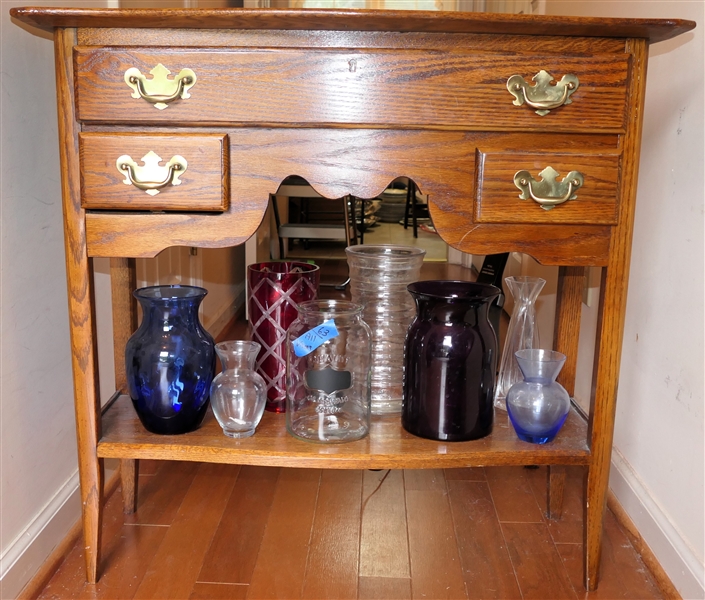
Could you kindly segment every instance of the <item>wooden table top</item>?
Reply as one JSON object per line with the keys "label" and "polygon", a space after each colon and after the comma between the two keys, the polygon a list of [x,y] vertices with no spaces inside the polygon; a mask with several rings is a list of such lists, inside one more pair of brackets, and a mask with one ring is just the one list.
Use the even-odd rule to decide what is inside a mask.
{"label": "wooden table top", "polygon": [[466,12],[342,9],[131,9],[17,7],[10,10],[12,16],[26,24],[48,31],[58,27],[133,28],[247,29],[422,32],[437,33],[498,33],[524,35],[560,35],[594,37],[645,38],[653,43],[669,39],[694,28],[696,22],[676,19],[616,19],[515,14],[501,14]]}

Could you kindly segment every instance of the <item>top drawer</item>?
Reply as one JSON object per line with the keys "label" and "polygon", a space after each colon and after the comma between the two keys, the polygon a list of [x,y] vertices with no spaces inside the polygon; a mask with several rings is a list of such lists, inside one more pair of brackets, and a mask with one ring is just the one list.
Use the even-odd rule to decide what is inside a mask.
{"label": "top drawer", "polygon": [[[77,47],[75,51],[78,118],[83,121],[123,123],[253,124],[357,124],[369,126],[446,127],[475,130],[623,132],[629,62],[628,55],[561,56],[524,53],[475,53],[413,50],[249,49],[158,49]],[[569,103],[552,109],[542,116],[526,103],[515,105],[519,100],[508,90],[507,81],[514,76],[512,87],[524,80],[528,87],[542,70],[559,82],[565,74],[578,77],[577,89],[568,89]],[[532,86],[529,96],[561,97],[563,88],[548,84],[543,92]]]}

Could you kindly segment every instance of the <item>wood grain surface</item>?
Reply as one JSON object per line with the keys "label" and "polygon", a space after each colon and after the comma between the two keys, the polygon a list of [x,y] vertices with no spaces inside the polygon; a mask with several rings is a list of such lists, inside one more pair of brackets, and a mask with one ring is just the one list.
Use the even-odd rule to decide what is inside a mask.
{"label": "wood grain surface", "polygon": [[302,598],[307,599],[331,598],[356,600],[358,587],[360,543],[361,503],[363,472],[355,470],[346,471],[334,470],[326,470],[321,472],[316,511],[309,544],[305,579],[302,589]]}
{"label": "wood grain surface", "polygon": [[[80,120],[117,123],[214,124],[339,124],[409,128],[443,126],[461,130],[518,130],[578,132],[621,131],[624,126],[624,108],[628,61],[624,54],[569,56],[565,54],[522,54],[514,56],[486,52],[370,49],[362,50],[308,49],[266,49],[176,50],[79,47],[75,49],[78,116]],[[514,97],[507,89],[507,79],[520,74],[529,84],[541,69],[551,73],[557,82],[565,74],[575,74],[581,82],[568,104],[542,117],[527,105],[514,106]],[[160,63],[174,75],[184,68],[191,68],[198,78],[187,99],[178,99],[161,111],[145,100],[131,98],[132,89],[124,82],[125,71],[135,67],[150,80],[150,71]]]}
{"label": "wood grain surface", "polygon": [[254,570],[259,548],[259,542],[262,538],[271,509],[279,475],[279,468],[258,468],[245,466],[240,469],[237,481],[209,549],[204,559],[198,581],[234,584],[249,584]]}
{"label": "wood grain surface", "polygon": [[[442,131],[405,131],[362,129],[294,129],[244,128],[227,130],[230,147],[230,185],[232,196],[229,209],[222,214],[168,213],[141,214],[89,212],[86,216],[89,255],[94,256],[118,256],[149,257],[172,245],[219,247],[240,244],[253,234],[263,218],[270,193],[275,193],[283,180],[293,173],[302,177],[325,198],[340,198],[348,194],[363,198],[375,198],[398,176],[410,176],[429,198],[431,214],[438,233],[452,246],[469,253],[484,254],[508,251],[519,251],[529,254],[544,264],[606,265],[611,227],[602,225],[546,224],[479,224],[475,222],[473,202],[476,182],[476,147],[482,147],[484,152],[506,152],[526,144],[526,135],[514,133],[477,133]],[[585,153],[615,155],[619,139],[610,135],[585,135],[535,134],[532,143],[549,153],[576,154],[576,146]],[[517,202],[518,188],[511,191],[511,200]],[[529,206],[540,213],[547,212],[536,206]]]}
{"label": "wood grain surface", "polygon": [[564,354],[566,359],[557,380],[566,390],[572,398],[574,394],[578,355],[582,306],[582,296],[585,283],[584,277],[585,269],[580,267],[560,267],[558,273],[558,280],[556,296],[556,309],[554,329],[553,349]]}
{"label": "wood grain surface", "polygon": [[[542,522],[532,523],[519,523],[505,522],[501,526],[515,570],[516,576],[524,599],[543,600],[547,598],[578,598],[555,545],[552,540],[546,524]],[[525,542],[529,539],[533,540],[530,548]]]}
{"label": "wood grain surface", "polygon": [[[182,597],[196,599],[261,599],[261,587],[252,587],[254,571],[278,580],[278,587],[288,590],[287,599],[305,598],[305,590],[328,589],[320,598],[342,598],[349,594],[349,578],[345,578],[337,590],[330,584],[329,573],[350,570],[350,551],[337,552],[338,528],[316,525],[342,523],[346,547],[357,535],[347,526],[364,517],[374,501],[378,518],[390,517],[400,537],[434,526],[438,518],[431,513],[452,515],[452,534],[446,542],[459,556],[465,590],[460,598],[521,598],[523,594],[561,600],[578,597],[647,599],[662,597],[617,521],[608,512],[603,546],[606,557],[600,589],[587,597],[582,588],[580,528],[582,524],[582,467],[568,467],[565,516],[559,521],[501,523],[493,506],[500,492],[489,484],[492,468],[413,471],[358,471],[316,471],[228,465],[213,478],[212,465],[166,461],[144,461],[141,478],[140,511],[157,517],[136,523],[121,514],[119,493],[110,498],[105,508],[104,539],[105,568],[98,584],[85,584],[82,567],[83,555],[82,541],[77,541],[47,585],[39,586],[32,598],[51,599],[97,598],[126,600],[151,596],[137,592],[148,573],[156,597],[166,597],[178,567],[163,564],[166,536],[175,563],[186,554],[201,568],[194,584]],[[192,508],[195,495],[203,493],[203,485],[233,486],[228,502],[214,501],[222,511],[220,523],[207,551],[192,543],[192,531],[179,519],[179,507]],[[410,571],[401,577],[359,575],[356,598],[388,600],[411,599],[412,578]],[[561,563],[571,588],[557,588],[552,578],[523,577],[527,557],[535,552],[551,558],[553,572],[560,572]],[[375,555],[379,573],[393,573],[391,566],[401,558],[410,561],[406,548],[391,549],[382,533],[366,540],[371,555]],[[505,476],[529,478],[535,495],[522,498],[527,503],[542,507],[546,467],[535,469],[510,469]],[[531,525],[522,537],[508,536],[514,547],[510,556],[504,526]],[[415,515],[396,520],[399,503],[405,510],[407,493],[415,497]],[[326,547],[332,550],[323,569],[313,568],[317,551]],[[156,505],[172,496],[178,497],[177,510],[159,511]],[[314,545],[294,543],[304,530]],[[359,480],[369,478],[367,483],[360,504]],[[305,563],[305,572],[289,570],[288,565]],[[165,493],[159,497],[145,490],[159,486]],[[421,564],[418,571],[424,579],[430,576]],[[257,525],[250,528],[247,515],[252,514]],[[153,585],[158,577],[164,581],[162,586]],[[246,568],[238,569],[239,560],[246,562]],[[413,489],[405,489],[405,479]]]}
{"label": "wood grain surface", "polygon": [[316,469],[293,470],[287,469],[281,471],[273,500],[269,518],[259,548],[257,560],[250,583],[248,597],[260,599],[281,598],[299,598],[303,589],[309,545],[311,539],[314,517],[316,511],[321,472]]}
{"label": "wood grain surface", "polygon": [[493,598],[500,600],[518,600],[522,598],[514,573],[513,567],[496,514],[495,505],[487,481],[449,480],[447,476],[449,499],[456,528],[458,546],[468,598],[481,600]]}
{"label": "wood grain surface", "polygon": [[405,526],[407,519],[404,482],[404,474],[401,470],[381,471],[367,471],[363,474],[363,506],[360,539],[359,573],[361,577],[366,579],[365,585],[371,595],[379,587],[379,579],[408,580],[410,575],[408,540]]}
{"label": "wood grain surface", "polygon": [[[84,133],[79,135],[82,179],[82,205],[84,209],[97,209],[150,211],[222,211],[227,208],[229,199],[228,152],[227,136],[222,134],[189,134],[167,135],[111,133],[102,134]],[[124,184],[128,177],[117,168],[116,162],[119,157],[128,156],[139,166],[144,166],[146,155],[151,152],[157,154],[161,160],[157,163],[162,167],[175,156],[182,156],[187,162],[186,170],[178,173],[179,185],[168,184],[155,195],[151,195],[131,184]]]}
{"label": "wood grain surface", "polygon": [[88,258],[86,242],[85,215],[80,203],[79,127],[75,118],[73,80],[71,53],[75,38],[75,30],[60,30],[55,37],[55,62],[60,149],[61,179],[64,225],[64,234],[72,363],[77,440],[79,451],[78,459],[85,547],[86,574],[88,581],[95,582],[100,558],[103,493],[103,461],[96,458],[95,448],[101,435],[101,423],[99,407],[96,330],[92,263]]}
{"label": "wood grain surface", "polygon": [[[197,579],[203,560],[217,529],[225,507],[231,494],[235,481],[233,477],[226,476],[228,469],[226,465],[204,465],[199,469],[159,547],[151,561],[135,595],[141,598],[169,598],[180,599],[188,597]],[[162,579],[161,573],[166,570],[172,573],[167,582]],[[175,539],[189,539],[189,545],[176,544]]]}
{"label": "wood grain surface", "polygon": [[199,429],[193,432],[176,436],[156,436],[146,431],[137,418],[128,396],[122,396],[107,412],[103,420],[103,436],[98,446],[98,456],[107,457],[169,459],[216,462],[252,465],[350,469],[361,468],[433,468],[515,464],[585,464],[590,460],[586,442],[586,424],[573,410],[556,439],[547,445],[529,444],[518,439],[504,412],[496,418],[493,433],[488,437],[470,442],[441,443],[416,437],[403,430],[398,417],[373,417],[369,436],[361,440],[343,444],[317,444],[298,440],[286,432],[284,416],[266,412],[254,436],[240,441],[225,437],[210,411]]}
{"label": "wood grain surface", "polygon": [[[141,10],[12,8],[11,15],[24,23],[54,32],[70,326],[87,580],[96,582],[100,557],[104,457],[297,467],[280,471],[274,491],[262,484],[263,503],[271,491],[271,508],[249,583],[248,596],[257,598],[328,594],[327,580],[306,582],[310,543],[314,541],[311,573],[329,573],[321,558],[332,548],[326,538],[337,518],[327,506],[342,501],[333,472],[323,476],[317,468],[346,469],[339,484],[354,491],[344,500],[357,507],[368,484],[349,469],[427,469],[403,476],[411,586],[392,585],[404,596],[467,597],[468,580],[459,548],[448,544],[456,529],[442,467],[546,465],[585,465],[584,583],[591,592],[597,587],[612,442],[636,193],[648,43],[672,37],[696,26],[690,21],[599,19],[460,13],[328,10]],[[410,176],[429,197],[430,212],[439,235],[453,247],[473,254],[521,251],[546,264],[562,265],[557,340],[568,352],[577,348],[578,290],[579,266],[604,266],[589,425],[573,411],[555,441],[543,446],[521,443],[505,419],[497,419],[493,435],[473,442],[446,444],[415,438],[401,429],[398,419],[374,419],[368,438],[340,446],[307,444],[286,434],[282,416],[267,414],[254,437],[239,442],[225,437],[211,414],[199,430],[182,436],[156,436],[145,432],[124,395],[101,418],[98,403],[96,333],[90,257],[150,257],[170,246],[226,247],[243,243],[260,225],[270,196],[289,174],[304,177],[323,197],[376,197],[398,176]],[[102,169],[85,167],[103,148],[79,155],[79,131],[88,138],[209,135],[223,140],[219,190],[232,189],[231,203],[222,214],[131,212],[127,210],[83,210],[80,189],[101,189],[94,201],[103,202],[104,181],[89,179]],[[121,595],[199,597],[210,592],[197,577],[235,487],[239,466],[208,463],[197,470],[180,501],[164,499],[170,531],[162,536],[146,530],[128,535],[139,559],[117,543],[110,550],[140,588],[118,581]],[[486,479],[523,598],[577,596],[540,508],[533,510],[532,475],[517,476],[510,485],[499,470]],[[514,169],[502,157],[509,153],[533,154],[580,157],[598,172],[591,211],[576,203],[550,217],[520,211],[513,217],[508,188],[494,176]],[[203,72],[191,95],[163,111],[117,96],[121,72],[135,61],[146,69],[162,58],[171,70],[187,66]],[[584,68],[585,81],[571,103],[541,118],[525,106],[506,104],[506,73],[531,76],[544,67],[555,77],[570,68]],[[378,575],[334,568],[328,577],[346,597],[365,578],[365,595],[379,594]],[[226,49],[222,41],[234,38],[233,27],[247,32],[250,40],[276,39],[279,48]],[[134,505],[136,463],[125,462],[125,507]],[[360,541],[365,520],[344,521],[348,537],[340,546],[341,556],[350,556],[356,522]],[[73,61],[76,38],[112,39],[111,48],[81,48]],[[203,38],[204,48],[169,48],[175,30],[183,30],[179,43]],[[79,111],[92,122],[78,122],[74,66],[81,71]],[[147,506],[161,494],[147,484],[142,491]],[[365,47],[342,46],[346,30]],[[486,182],[477,151],[490,158]],[[547,513],[555,513],[558,496],[545,500]],[[501,570],[501,552],[485,564]],[[556,493],[566,479],[555,470]],[[574,379],[571,365],[564,378],[570,387]],[[453,48],[452,39],[463,39],[467,46]],[[562,51],[558,38],[573,38]],[[177,65],[184,56],[199,64]],[[124,520],[139,522],[138,512]],[[101,102],[101,88],[110,102]]]}
{"label": "wood grain surface", "polygon": [[593,391],[589,435],[592,454],[587,480],[585,545],[586,553],[586,589],[595,590],[598,582],[602,532],[602,519],[605,511],[610,468],[623,333],[626,305],[640,154],[648,45],[642,40],[633,40],[627,47],[633,54],[634,75],[629,88],[629,128],[624,141],[624,153],[634,158],[622,170],[618,224],[611,243],[608,265],[603,271],[600,304],[600,316],[597,329],[596,362],[593,377]]}
{"label": "wood grain surface", "polygon": [[[612,156],[603,154],[596,156],[573,154],[557,154],[545,151],[528,153],[512,152],[497,154],[480,152],[477,166],[478,180],[476,186],[475,220],[479,223],[607,224],[612,225],[616,223],[618,198],[617,191],[620,167],[620,158],[618,154]],[[519,171],[528,171],[536,183],[545,179],[539,174],[549,166],[559,173],[557,182],[563,182],[570,172],[577,171],[584,175],[584,183],[575,193],[576,198],[546,210],[537,202],[530,198],[525,200],[519,197],[521,192],[514,183],[514,176]]]}
{"label": "wood grain surface", "polygon": [[386,30],[401,32],[456,32],[528,34],[533,36],[556,35],[597,37],[644,38],[653,43],[674,37],[694,28],[695,22],[676,19],[614,19],[513,14],[489,14],[469,12],[456,12],[416,11],[331,9],[307,10],[285,9],[189,9],[73,9],[25,7],[11,9],[11,16],[27,24],[50,32],[56,27],[95,27],[118,28],[125,27],[207,29],[263,29],[344,31],[349,30],[369,31]]}
{"label": "wood grain surface", "polygon": [[541,36],[494,33],[480,33],[406,32],[402,35],[395,31],[334,30],[210,29],[193,29],[175,28],[149,29],[132,27],[116,29],[87,27],[78,30],[78,46],[133,46],[138,48],[149,46],[163,46],[164,35],[168,36],[170,48],[281,48],[406,49],[453,50],[482,46],[485,51],[505,52],[508,45],[528,49],[533,53],[565,53],[570,55],[624,53],[624,39],[604,37],[567,37],[554,34]]}
{"label": "wood grain surface", "polygon": [[[124,516],[125,523],[135,525],[170,526],[173,522],[184,499],[187,492],[191,486],[198,470],[198,465],[190,462],[177,461],[167,469],[160,468],[152,475],[139,475],[139,510],[132,514],[128,514]],[[154,461],[140,461],[142,465],[146,462],[155,462],[159,467],[162,463]]]}
{"label": "wood grain surface", "polygon": [[447,488],[442,469],[418,471],[405,471],[405,483],[412,593],[413,598],[458,599],[466,598],[465,584],[462,566],[455,540],[455,533],[452,513],[448,498]]}
{"label": "wood grain surface", "polygon": [[136,288],[136,280],[135,261],[130,259],[110,258],[111,300],[112,306],[113,340],[115,379],[115,390],[127,391],[126,382],[126,368],[124,354],[126,343],[137,328],[137,318],[136,301],[131,294]]}

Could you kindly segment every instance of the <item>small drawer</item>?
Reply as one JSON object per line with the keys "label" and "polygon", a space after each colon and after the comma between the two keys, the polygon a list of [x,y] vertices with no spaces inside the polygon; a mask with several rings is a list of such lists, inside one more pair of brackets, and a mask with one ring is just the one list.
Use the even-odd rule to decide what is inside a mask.
{"label": "small drawer", "polygon": [[[624,131],[629,59],[625,54],[605,54],[573,56],[554,54],[442,51],[368,49],[358,50],[300,48],[244,49],[231,48],[209,49],[114,48],[79,47],[75,48],[77,109],[79,119],[86,122],[236,124],[263,123],[331,124],[415,127],[443,126],[471,130],[566,132]],[[556,106],[546,110],[536,110],[538,105]],[[530,106],[523,98],[531,99],[535,106]]]}
{"label": "small drawer", "polygon": [[82,133],[79,138],[82,181],[82,208],[89,209],[136,210],[145,211],[201,211],[222,212],[228,208],[228,152],[227,135],[215,134],[189,134],[167,135],[113,133]]}
{"label": "small drawer", "polygon": [[[540,153],[486,152],[478,151],[476,166],[477,179],[474,216],[477,223],[522,223],[615,225],[617,220],[620,156],[599,154],[592,155],[544,152]],[[575,171],[580,175],[573,175],[570,180],[580,180],[580,186],[571,188],[567,176]],[[550,180],[557,182],[555,189],[548,191]]]}

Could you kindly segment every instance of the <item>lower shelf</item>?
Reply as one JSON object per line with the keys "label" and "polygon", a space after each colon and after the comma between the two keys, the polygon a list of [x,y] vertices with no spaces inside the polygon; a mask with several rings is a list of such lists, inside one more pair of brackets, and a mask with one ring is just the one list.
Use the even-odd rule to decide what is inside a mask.
{"label": "lower shelf", "polygon": [[402,429],[399,417],[373,417],[369,436],[361,440],[342,444],[316,444],[299,440],[286,433],[285,416],[266,412],[255,434],[249,438],[237,440],[226,437],[210,411],[199,429],[188,434],[167,436],[151,434],[141,425],[128,396],[119,397],[103,416],[102,423],[103,434],[97,449],[98,456],[104,458],[121,458],[177,460],[288,467],[354,469],[431,468],[541,464],[588,464],[590,454],[587,444],[587,424],[573,409],[555,441],[545,445],[529,444],[518,440],[505,412],[497,410],[493,434],[485,438],[468,442],[439,442],[418,438]]}

